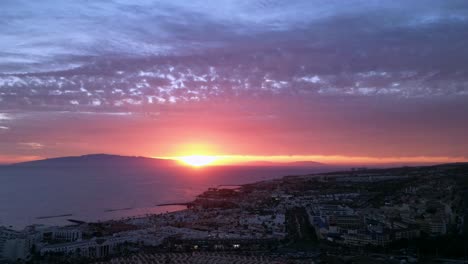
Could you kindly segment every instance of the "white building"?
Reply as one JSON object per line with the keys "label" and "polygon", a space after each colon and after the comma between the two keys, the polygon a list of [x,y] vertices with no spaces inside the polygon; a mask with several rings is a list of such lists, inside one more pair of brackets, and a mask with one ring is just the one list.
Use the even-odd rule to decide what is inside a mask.
{"label": "white building", "polygon": [[[55,240],[62,240],[71,242],[76,241],[78,241],[82,239],[82,230],[78,227],[56,227],[49,230],[48,230],[51,234],[52,236],[51,238]],[[43,233],[47,233],[47,231],[46,232]]]}
{"label": "white building", "polygon": [[8,229],[4,227],[0,227],[0,260],[4,255],[4,248],[6,241],[19,237],[20,233],[14,230]]}
{"label": "white building", "polygon": [[24,260],[25,260],[29,258],[33,242],[27,237],[24,237],[20,238],[16,238],[5,241],[2,252],[2,257],[7,260],[14,261],[19,260],[17,259]]}
{"label": "white building", "polygon": [[44,247],[40,250],[41,255],[53,253],[60,253],[65,254],[76,255],[93,258],[94,257],[102,257],[107,256],[115,252],[116,248],[121,245],[127,242],[136,242],[134,236],[109,236],[111,237],[94,238],[90,240],[70,242],[71,243],[64,243],[52,245],[48,245]]}

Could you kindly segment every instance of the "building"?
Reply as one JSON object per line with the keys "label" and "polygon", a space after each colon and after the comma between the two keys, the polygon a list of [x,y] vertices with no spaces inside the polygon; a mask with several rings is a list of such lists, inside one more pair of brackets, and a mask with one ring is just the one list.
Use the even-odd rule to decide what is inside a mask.
{"label": "building", "polygon": [[330,216],[329,219],[330,224],[333,224],[337,226],[342,229],[357,229],[363,226],[363,222],[361,217],[357,215],[338,215],[334,216]]}
{"label": "building", "polygon": [[71,242],[76,241],[78,241],[82,239],[82,230],[77,227],[56,227],[58,228],[51,229],[48,233],[47,231],[43,233],[44,239],[46,239],[50,237],[52,240],[67,241]]}
{"label": "building", "polygon": [[378,246],[385,246],[391,242],[391,239],[389,234],[383,233],[375,233],[368,232],[364,233],[350,234],[345,234],[341,237],[343,237],[343,243],[350,245],[359,246],[371,245]]}
{"label": "building", "polygon": [[423,231],[432,236],[436,236],[443,235],[447,233],[447,225],[445,221],[442,217],[432,216],[422,222],[421,226],[422,230]]}
{"label": "building", "polygon": [[19,237],[20,233],[14,230],[8,229],[4,227],[0,227],[0,259],[4,254],[4,246],[6,242],[6,241]]}
{"label": "building", "polygon": [[112,236],[110,237],[94,238],[90,240],[80,241],[50,245],[43,247],[40,251],[41,255],[52,254],[65,254],[74,255],[92,258],[99,258],[103,257],[108,256],[116,252],[119,246],[127,243],[131,243],[136,242],[134,236]]}
{"label": "building", "polygon": [[11,261],[22,260],[27,260],[29,257],[33,246],[40,238],[40,233],[30,229],[26,229],[21,232],[13,230],[8,229],[0,226],[0,264],[2,259]]}
{"label": "building", "polygon": [[5,242],[3,246],[2,255],[3,259],[4,259],[12,261],[21,260],[25,260],[29,258],[30,256],[32,246],[34,241],[30,239],[26,236],[10,239]]}

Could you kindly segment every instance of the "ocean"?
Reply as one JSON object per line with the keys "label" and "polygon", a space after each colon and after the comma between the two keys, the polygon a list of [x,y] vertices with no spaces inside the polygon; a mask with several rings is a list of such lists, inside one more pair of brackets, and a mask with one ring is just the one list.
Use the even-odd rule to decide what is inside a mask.
{"label": "ocean", "polygon": [[183,209],[183,206],[157,206],[158,204],[188,202],[209,188],[221,185],[238,185],[276,178],[288,175],[299,175],[327,171],[331,168],[277,167],[233,166],[194,168],[166,169],[129,166],[116,166],[92,167],[49,167],[0,167],[0,226],[5,226],[16,229],[21,229],[31,224],[62,225],[70,224],[66,219],[72,219],[84,221],[98,221],[174,211]]}

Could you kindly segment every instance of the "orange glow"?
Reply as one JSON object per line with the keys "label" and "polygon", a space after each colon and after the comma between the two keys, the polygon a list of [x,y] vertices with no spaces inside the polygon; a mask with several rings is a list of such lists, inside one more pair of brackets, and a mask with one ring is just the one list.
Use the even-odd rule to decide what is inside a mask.
{"label": "orange glow", "polygon": [[274,156],[250,155],[193,155],[189,156],[180,156],[164,157],[162,158],[174,159],[195,167],[199,167],[209,165],[229,165],[244,164],[250,162],[262,161],[284,163],[302,161],[312,161],[332,165],[373,165],[399,163],[430,163],[434,164],[438,163],[467,162],[468,160],[463,157],[427,157],[423,156],[417,157],[360,157],[332,155],[328,156],[322,155],[296,155],[288,156],[284,155]]}
{"label": "orange glow", "polygon": [[7,164],[12,164],[22,162],[32,161],[37,160],[44,159],[44,157],[36,156],[13,156],[15,155],[10,156],[6,155],[1,155],[0,153],[0,165]]}
{"label": "orange glow", "polygon": [[344,165],[355,166],[395,164],[436,164],[456,162],[468,162],[467,158],[463,157],[429,156],[387,156],[383,157],[361,156],[333,155],[257,155],[221,154],[228,149],[235,148],[235,146],[231,146],[228,139],[213,138],[209,140],[201,137],[196,141],[186,141],[173,146],[168,152],[173,155],[162,156],[150,155],[154,157],[178,160],[183,164],[193,166],[191,167],[240,165],[257,166],[268,165],[268,163],[274,163],[278,165],[299,162],[316,162],[328,165]]}
{"label": "orange glow", "polygon": [[205,166],[213,163],[217,158],[214,156],[205,156],[197,155],[193,155],[191,156],[179,157],[178,159],[184,163],[190,165],[190,166],[199,167]]}

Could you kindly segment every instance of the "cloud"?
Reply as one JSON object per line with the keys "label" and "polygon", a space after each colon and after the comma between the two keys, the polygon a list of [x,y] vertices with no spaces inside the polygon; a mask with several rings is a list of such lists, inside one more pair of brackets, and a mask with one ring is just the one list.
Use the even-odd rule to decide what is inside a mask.
{"label": "cloud", "polygon": [[[131,2],[118,0],[110,1],[63,1],[47,0],[39,2],[20,0],[15,1],[7,0],[0,3],[0,33],[2,34],[0,72],[38,72],[74,69],[109,56],[157,56],[189,54],[216,48],[227,48],[232,44],[237,45],[248,40],[256,45],[275,36],[285,39],[302,37],[305,31],[312,30],[314,36],[307,36],[309,44],[322,34],[329,35],[338,34],[345,29],[352,34],[361,31],[395,28],[416,28],[439,25],[444,23],[458,24],[467,22],[468,4],[460,0],[449,1],[433,0],[398,1],[354,0],[347,1],[303,0],[296,1],[274,0],[231,0],[209,1],[200,0],[186,1],[181,0],[161,1],[136,0]],[[353,28],[358,21],[365,21],[359,29]]]}
{"label": "cloud", "polygon": [[[167,144],[186,138],[220,137],[218,142],[228,145],[238,153],[282,155],[286,153],[364,155],[466,155],[466,102],[468,94],[468,2],[461,0],[446,1],[440,0],[390,1],[366,0],[230,0],[208,1],[163,0],[55,1],[3,0],[0,5],[0,126],[14,128],[15,133],[1,133],[0,142],[2,151],[24,153],[39,148],[53,156],[76,152],[78,148],[84,153],[108,140],[103,149],[118,150],[115,142],[129,142],[121,149],[130,149],[134,152],[149,148],[147,143],[158,140]],[[145,140],[139,146],[136,138],[147,133]],[[55,148],[54,142],[65,142],[66,147]],[[126,133],[110,138],[125,128]],[[246,146],[256,141],[255,149]]]}
{"label": "cloud", "polygon": [[0,19],[0,32],[6,37],[0,44],[1,56],[6,59],[0,63],[0,109],[49,109],[91,111],[120,111],[140,107],[192,102],[205,102],[214,98],[231,99],[266,95],[285,96],[366,96],[433,97],[467,96],[468,71],[464,70],[468,59],[468,35],[466,35],[468,3],[461,1],[431,1],[391,2],[354,0],[350,1],[289,1],[275,0],[171,1],[100,1],[84,2],[47,0],[40,3],[28,1],[2,1],[4,17]]}
{"label": "cloud", "polygon": [[35,150],[43,149],[46,146],[40,143],[34,142],[21,142],[23,143],[18,143],[18,144],[21,148],[25,148]]}
{"label": "cloud", "polygon": [[14,119],[8,114],[4,113],[0,113],[0,121],[9,120]]}
{"label": "cloud", "polygon": [[[319,96],[359,96],[413,98],[441,98],[468,95],[468,72],[462,68],[455,71],[447,71],[448,66],[436,66],[437,62],[432,62],[432,69],[425,69],[425,63],[408,69],[397,67],[393,63],[385,67],[385,62],[380,63],[382,69],[372,69],[376,59],[362,60],[359,66],[343,66],[348,60],[337,57],[314,60],[315,54],[312,49],[311,54],[285,50],[279,53],[271,52],[237,53],[235,60],[225,64],[226,59],[222,53],[217,56],[203,55],[173,58],[153,63],[145,59],[103,61],[81,69],[62,73],[9,75],[0,77],[0,99],[2,103],[0,110],[16,109],[57,111],[108,112],[156,111],[160,105],[207,102],[211,100],[242,100],[246,97],[254,97],[275,96],[279,98],[303,97],[313,99]],[[13,118],[9,115],[3,114],[0,119]],[[327,70],[331,66],[338,71]],[[461,63],[456,60],[451,62],[455,64]],[[399,54],[388,54],[395,57]]]}

